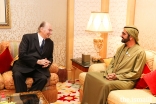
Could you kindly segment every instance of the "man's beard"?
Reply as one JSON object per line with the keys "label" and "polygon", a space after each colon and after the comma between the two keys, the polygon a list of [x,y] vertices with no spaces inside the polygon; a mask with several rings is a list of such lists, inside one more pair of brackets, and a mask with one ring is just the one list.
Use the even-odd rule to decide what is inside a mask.
{"label": "man's beard", "polygon": [[121,42],[123,43],[127,43],[130,39],[129,35],[126,39],[122,38]]}

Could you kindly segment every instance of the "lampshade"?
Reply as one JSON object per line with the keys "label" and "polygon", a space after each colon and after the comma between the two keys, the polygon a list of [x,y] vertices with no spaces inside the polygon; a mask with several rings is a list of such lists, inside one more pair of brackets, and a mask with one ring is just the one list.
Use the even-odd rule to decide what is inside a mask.
{"label": "lampshade", "polygon": [[105,33],[112,32],[112,26],[110,21],[109,14],[104,12],[92,12],[89,19],[87,26],[86,31],[96,32]]}

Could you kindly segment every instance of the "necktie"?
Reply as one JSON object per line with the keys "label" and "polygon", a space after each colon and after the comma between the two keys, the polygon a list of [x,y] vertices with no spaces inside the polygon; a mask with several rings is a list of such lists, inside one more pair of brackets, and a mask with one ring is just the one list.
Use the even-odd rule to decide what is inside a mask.
{"label": "necktie", "polygon": [[40,45],[41,53],[42,53],[45,42],[44,38],[42,41],[41,47]]}

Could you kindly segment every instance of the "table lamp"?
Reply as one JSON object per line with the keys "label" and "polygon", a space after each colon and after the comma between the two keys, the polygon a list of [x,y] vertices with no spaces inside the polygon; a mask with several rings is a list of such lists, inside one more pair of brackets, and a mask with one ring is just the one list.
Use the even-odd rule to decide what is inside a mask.
{"label": "table lamp", "polygon": [[109,16],[109,14],[105,12],[91,12],[91,13],[86,29],[86,31],[93,32],[95,32],[97,36],[97,37],[93,39],[94,46],[97,53],[97,56],[95,57],[93,57],[93,61],[97,61],[101,59],[100,54],[100,50],[102,49],[103,45],[103,38],[100,37],[101,33],[105,33],[112,32],[112,28]]}

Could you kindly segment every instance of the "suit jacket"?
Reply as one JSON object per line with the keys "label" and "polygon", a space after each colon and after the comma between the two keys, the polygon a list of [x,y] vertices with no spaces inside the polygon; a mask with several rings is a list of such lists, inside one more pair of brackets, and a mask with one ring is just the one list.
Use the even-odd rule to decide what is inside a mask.
{"label": "suit jacket", "polygon": [[50,61],[51,61],[52,64],[53,60],[53,50],[54,44],[52,40],[50,38],[46,39],[45,40],[45,45],[44,45],[42,53],[41,54],[40,48],[39,41],[37,33],[33,33],[35,34],[27,34],[23,35],[22,40],[19,46],[19,58],[14,64],[12,70],[14,71],[18,71],[22,73],[27,73],[31,72],[35,70],[37,70],[47,76],[50,76],[49,67],[45,68],[42,68],[42,66],[37,64],[37,61],[38,59],[42,59],[46,58]]}

